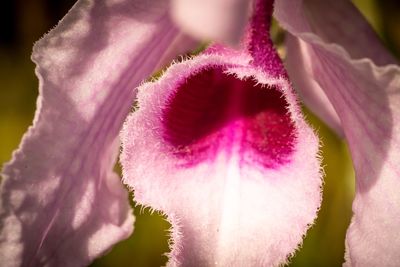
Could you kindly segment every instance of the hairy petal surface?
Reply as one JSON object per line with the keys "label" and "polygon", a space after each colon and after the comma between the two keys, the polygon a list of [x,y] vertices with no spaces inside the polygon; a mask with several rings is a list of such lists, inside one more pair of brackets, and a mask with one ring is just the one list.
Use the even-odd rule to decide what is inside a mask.
{"label": "hairy petal surface", "polygon": [[169,266],[269,266],[284,263],[296,249],[309,225],[313,222],[321,200],[320,191],[321,184],[318,154],[318,139],[304,121],[287,80],[266,73],[250,64],[251,57],[244,54],[213,46],[207,53],[188,61],[172,66],[159,81],[142,85],[138,95],[139,109],[128,117],[122,132],[123,151],[121,155],[124,181],[135,190],[135,197],[138,202],[164,212],[172,224],[172,249]]}
{"label": "hairy petal surface", "polygon": [[239,43],[242,36],[249,17],[249,8],[252,1],[248,0],[172,0],[172,15],[177,24],[187,33],[193,36],[201,39],[222,41],[229,44],[236,45]]}
{"label": "hairy petal surface", "polygon": [[[323,5],[312,6],[313,1],[297,2],[295,6],[292,1],[278,0],[275,16],[294,36],[289,38],[292,55],[298,53],[313,60],[292,61],[300,68],[309,69],[308,77],[316,81],[321,87],[339,116],[344,133],[349,145],[356,173],[356,194],[353,204],[354,215],[346,237],[346,266],[400,266],[400,206],[400,152],[400,70],[395,61],[383,48],[351,3],[344,1],[327,1],[332,8],[327,12]],[[356,29],[353,33],[347,34],[348,27]],[[318,8],[312,12],[301,12],[301,11]],[[333,23],[334,16],[339,18]]]}
{"label": "hairy petal surface", "polygon": [[128,237],[132,231],[133,217],[125,191],[119,179],[112,171],[118,148],[118,133],[129,110],[136,93],[133,89],[158,66],[165,53],[170,53],[168,48],[175,38],[181,38],[181,34],[173,25],[169,17],[169,2],[161,0],[157,1],[122,0],[90,1],[77,2],[60,24],[35,45],[32,58],[37,65],[36,72],[40,81],[38,104],[33,124],[24,137],[21,145],[3,171],[4,180],[1,188],[0,231],[0,259],[9,266],[81,266],[89,264],[94,258],[102,254],[118,241]]}

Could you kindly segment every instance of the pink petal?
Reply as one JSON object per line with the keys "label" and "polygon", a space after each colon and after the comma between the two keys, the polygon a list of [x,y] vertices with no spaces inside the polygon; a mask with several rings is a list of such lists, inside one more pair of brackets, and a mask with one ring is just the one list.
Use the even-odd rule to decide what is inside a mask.
{"label": "pink petal", "polygon": [[[348,0],[328,1],[322,1],[314,0],[290,2],[278,0],[276,4],[277,8],[275,14],[277,18],[287,30],[296,35],[313,33],[323,38],[324,42],[338,45],[345,48],[353,59],[370,58],[376,65],[383,65],[395,62],[393,56],[388,53],[378,39],[376,34],[355,7]],[[298,63],[302,61],[312,60],[312,58],[304,57],[305,53],[298,53],[298,49],[303,49],[300,41],[300,47],[292,49],[291,46],[296,44],[288,45],[287,69],[291,80],[299,91],[306,104],[339,135],[343,137],[343,131],[341,127],[339,118],[317,81],[309,74],[310,70],[300,66],[309,66],[307,62],[300,64]],[[303,20],[308,20],[305,24]]]}
{"label": "pink petal", "polygon": [[236,45],[239,43],[244,31],[249,15],[249,6],[252,1],[246,0],[172,0],[172,15],[177,24],[187,33],[193,36],[201,39],[222,41],[229,44]]}
{"label": "pink petal", "polygon": [[321,184],[318,154],[318,139],[304,121],[289,84],[284,78],[277,78],[249,65],[251,57],[237,52],[229,52],[225,49],[216,54],[211,52],[171,67],[159,81],[142,85],[138,93],[139,110],[129,116],[122,131],[123,149],[121,160],[124,170],[124,182],[135,189],[135,198],[140,203],[165,212],[172,225],[172,251],[169,266],[269,266],[284,263],[299,245],[305,232],[314,219],[321,200],[320,191]]}
{"label": "pink petal", "polygon": [[[276,17],[295,36],[289,41],[296,43],[293,47],[301,47],[301,54],[314,60],[307,62],[311,78],[318,82],[335,109],[341,121],[345,136],[348,141],[356,173],[356,194],[353,204],[354,215],[346,239],[346,266],[400,266],[400,260],[400,177],[400,159],[399,155],[400,145],[400,129],[398,123],[400,119],[400,67],[392,64],[383,65],[394,61],[371,34],[371,30],[364,31],[367,27],[350,3],[332,0],[330,12],[326,13],[324,9],[311,13],[312,17],[307,20],[303,14],[292,11],[301,10],[302,6],[295,6],[292,1],[277,1]],[[332,28],[323,19],[325,15],[333,20],[336,15],[337,30],[345,32],[344,26],[355,27],[361,31],[356,34],[336,34],[338,43],[331,43]],[[321,26],[312,33],[307,30],[308,26],[319,27],[312,20],[319,20]],[[305,5],[306,10],[312,6]],[[339,15],[335,11],[340,10]]]}
{"label": "pink petal", "polygon": [[133,1],[78,1],[59,25],[36,44],[32,57],[37,64],[36,72],[40,80],[38,108],[33,125],[23,139],[21,146],[14,154],[12,161],[5,166],[3,173],[0,236],[0,259],[9,266],[85,266],[109,249],[114,244],[132,233],[133,218],[126,193],[119,179],[112,171],[118,149],[118,133],[136,95],[135,87],[154,71],[170,45],[181,34],[173,25],[168,14],[169,5],[164,1]]}
{"label": "pink petal", "polygon": [[313,77],[311,73],[313,71],[309,68],[310,64],[307,62],[314,60],[306,55],[308,54],[302,52],[303,47],[301,42],[293,42],[288,40],[292,37],[287,33],[286,50],[287,57],[286,60],[286,68],[289,74],[290,79],[294,84],[304,103],[319,117],[337,134],[341,137],[344,137],[344,135],[339,117],[320,85]]}
{"label": "pink petal", "polygon": [[181,33],[174,38],[173,42],[170,43],[168,48],[164,53],[160,59],[159,61],[158,68],[163,68],[170,65],[172,60],[172,59],[176,59],[180,60],[181,57],[189,54],[199,46],[199,41],[196,40],[187,34]]}
{"label": "pink petal", "polygon": [[320,37],[322,41],[337,48],[341,47],[349,54],[352,59],[370,58],[376,64],[380,66],[393,63],[395,59],[385,48],[379,40],[377,35],[370,26],[362,15],[349,0],[328,0],[324,1],[314,0],[302,0],[293,2],[288,0],[276,0],[275,7],[275,16],[284,28],[294,35],[301,35],[305,39],[309,38],[313,39],[316,35]]}

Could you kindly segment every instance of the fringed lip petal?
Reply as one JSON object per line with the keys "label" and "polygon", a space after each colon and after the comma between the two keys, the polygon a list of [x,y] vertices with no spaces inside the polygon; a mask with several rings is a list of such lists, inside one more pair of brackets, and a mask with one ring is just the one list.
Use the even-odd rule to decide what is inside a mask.
{"label": "fringed lip petal", "polygon": [[135,190],[135,198],[138,202],[164,212],[172,224],[172,249],[169,266],[271,266],[285,263],[302,241],[302,237],[314,219],[320,204],[321,177],[318,154],[318,139],[304,121],[289,84],[285,78],[271,77],[260,69],[250,65],[250,57],[244,54],[234,54],[225,49],[220,53],[207,53],[169,68],[160,80],[139,87],[138,101],[139,109],[128,117],[121,134],[123,149],[121,156],[124,181]]}
{"label": "fringed lip petal", "polygon": [[128,237],[132,231],[134,221],[125,190],[112,170],[118,151],[118,133],[129,110],[136,93],[135,88],[154,71],[170,45],[181,34],[169,19],[169,3],[165,1],[130,1],[78,1],[59,25],[35,45],[32,58],[37,65],[36,72],[40,81],[38,104],[33,125],[24,136],[21,146],[14,154],[12,160],[4,168],[1,192],[0,259],[9,266],[78,266],[87,265],[117,242]]}
{"label": "fringed lip petal", "polygon": [[[289,38],[292,48],[301,47],[303,55],[313,58],[305,67],[311,70],[308,77],[318,82],[339,116],[344,133],[349,145],[356,174],[356,194],[353,204],[354,215],[346,237],[346,266],[400,266],[400,210],[399,206],[400,200],[400,159],[399,155],[400,145],[400,129],[398,123],[400,119],[400,69],[392,58],[380,44],[378,40],[370,35],[371,30],[357,32],[352,35],[340,34],[345,26],[351,25],[359,29],[366,29],[368,26],[348,1],[328,1],[332,7],[328,13],[321,7],[320,12],[309,12],[317,17],[310,18],[301,13],[292,13],[293,10],[308,10],[307,2],[296,2],[300,7],[293,7],[293,1],[278,0],[276,4],[276,16],[283,26],[296,36]],[[329,27],[323,28],[330,21],[323,21],[325,16],[331,18],[338,17],[335,32]],[[338,38],[338,43],[332,42],[333,32]],[[345,10],[345,14],[332,12],[336,10]],[[314,31],[308,31],[311,24]],[[318,25],[312,21],[319,21]],[[292,54],[297,52],[293,49]]]}
{"label": "fringed lip petal", "polygon": [[202,40],[215,40],[233,45],[238,45],[245,29],[249,16],[249,8],[252,1],[248,0],[172,0],[171,4],[172,6],[172,16],[178,25],[187,33]]}

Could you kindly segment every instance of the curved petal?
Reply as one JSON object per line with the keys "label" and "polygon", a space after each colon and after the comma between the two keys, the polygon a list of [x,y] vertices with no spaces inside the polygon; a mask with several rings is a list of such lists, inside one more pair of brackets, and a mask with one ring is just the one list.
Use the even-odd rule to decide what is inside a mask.
{"label": "curved petal", "polygon": [[80,266],[89,264],[94,258],[102,254],[118,241],[129,236],[132,231],[133,218],[126,194],[120,181],[112,171],[118,148],[118,133],[129,110],[136,93],[133,89],[153,72],[169,46],[180,33],[173,25],[168,14],[169,5],[165,0],[155,1],[124,0],[120,1],[78,1],[61,23],[35,45],[32,57],[37,64],[36,71],[40,81],[38,106],[33,125],[25,136],[19,149],[14,153],[12,161],[6,165],[3,171],[0,236],[0,258],[10,266]]}
{"label": "curved petal", "polygon": [[173,42],[170,43],[168,48],[164,53],[160,59],[158,64],[158,68],[161,69],[165,67],[170,65],[172,60],[180,59],[182,56],[189,55],[194,50],[200,45],[199,41],[186,34],[182,33],[180,33],[174,38]]}
{"label": "curved petal", "polygon": [[222,41],[223,42],[234,45],[238,45],[242,36],[249,17],[249,8],[252,1],[248,0],[172,0],[172,15],[177,24],[187,33],[193,36],[201,39]]}
{"label": "curved petal", "polygon": [[[348,141],[356,173],[356,194],[353,204],[354,215],[346,237],[346,266],[400,266],[400,234],[399,230],[400,220],[400,159],[399,155],[400,145],[400,129],[398,123],[400,119],[400,68],[395,65],[378,66],[394,61],[382,47],[367,31],[358,32],[356,36],[336,34],[338,43],[332,43],[328,35],[332,34],[331,28],[321,28],[327,24],[323,23],[317,33],[324,31],[321,36],[308,31],[309,24],[316,26],[301,13],[295,14],[292,10],[302,10],[302,6],[294,7],[292,1],[281,0],[277,2],[276,16],[285,27],[299,39],[293,38],[289,41],[301,43],[301,53],[314,60],[308,61],[310,72],[308,77],[318,82],[335,109],[341,121],[345,136]],[[355,10],[350,3],[342,1],[331,1],[330,5],[339,5],[333,11],[340,9],[346,13],[336,13],[338,25],[336,29],[344,30],[344,18],[348,18],[346,25],[354,25],[360,29],[367,28],[365,22],[359,20],[359,15],[349,16]],[[325,13],[322,8],[319,14],[311,13],[321,21],[325,15],[333,19],[333,14]],[[352,42],[342,40],[352,37]],[[305,1],[305,10],[309,7]]]}
{"label": "curved petal", "polygon": [[388,52],[380,41],[377,35],[362,15],[352,3],[348,0],[329,0],[325,1],[313,0],[303,0],[294,2],[286,0],[276,0],[274,17],[276,17],[281,25],[291,33],[296,35],[301,34],[309,34],[309,38],[313,35],[318,35],[326,44],[335,44],[339,47],[343,47],[352,59],[370,58],[377,66],[382,66],[396,62],[395,58]]}
{"label": "curved petal", "polygon": [[122,131],[123,151],[121,155],[124,181],[135,190],[135,198],[140,203],[165,212],[173,227],[172,232],[173,242],[169,266],[270,266],[284,263],[299,245],[305,232],[314,219],[320,204],[320,188],[321,184],[318,151],[318,139],[304,121],[289,85],[285,79],[269,76],[259,69],[249,65],[250,57],[225,50],[215,54],[211,52],[171,67],[159,81],[142,85],[138,93],[139,110],[129,116]]}
{"label": "curved petal", "polygon": [[[345,48],[353,59],[370,58],[376,65],[383,65],[395,62],[395,60],[391,54],[387,52],[375,33],[357,9],[348,0],[332,1],[305,0],[294,3],[286,1],[277,1],[275,14],[277,18],[288,31],[294,33],[313,33],[318,35],[328,43],[334,43]],[[332,129],[340,136],[343,136],[343,131],[341,127],[339,118],[332,106],[326,98],[325,94],[316,80],[311,78],[313,75],[307,74],[310,70],[302,66],[310,66],[307,62],[300,62],[313,59],[305,57],[306,53],[298,53],[298,49],[302,49],[301,43],[293,43],[288,43],[287,70],[292,81],[307,105]],[[292,49],[293,45],[301,46]],[[307,19],[307,23],[302,22]],[[285,12],[290,9],[290,12]]]}
{"label": "curved petal", "polygon": [[286,55],[287,55],[285,63],[289,76],[300,96],[305,104],[333,130],[337,134],[341,137],[345,137],[341,125],[340,119],[332,105],[318,82],[314,79],[310,73],[313,70],[310,70],[308,61],[312,61],[312,58],[307,57],[307,51],[303,52],[302,41],[297,42],[292,40],[291,36],[287,33],[286,50]]}

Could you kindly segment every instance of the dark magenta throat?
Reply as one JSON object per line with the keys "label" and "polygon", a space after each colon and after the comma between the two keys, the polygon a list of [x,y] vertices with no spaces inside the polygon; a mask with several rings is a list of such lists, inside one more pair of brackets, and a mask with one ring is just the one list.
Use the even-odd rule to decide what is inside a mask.
{"label": "dark magenta throat", "polygon": [[163,139],[170,145],[172,154],[178,158],[181,165],[190,166],[209,160],[215,160],[219,152],[232,153],[238,153],[242,163],[255,163],[268,168],[274,168],[289,162],[296,141],[295,127],[286,108],[287,104],[282,93],[273,87],[262,86],[251,79],[240,80],[232,75],[224,74],[224,68],[206,69],[190,77],[178,87],[175,93],[171,95],[167,104],[163,111]]}

